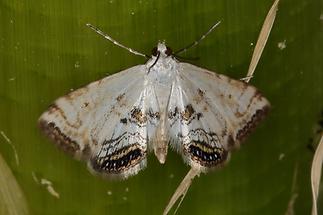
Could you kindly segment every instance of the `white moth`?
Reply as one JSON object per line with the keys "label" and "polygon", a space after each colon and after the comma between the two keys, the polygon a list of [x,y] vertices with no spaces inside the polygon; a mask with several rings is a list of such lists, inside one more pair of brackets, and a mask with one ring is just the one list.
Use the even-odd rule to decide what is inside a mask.
{"label": "white moth", "polygon": [[[165,162],[169,145],[179,153],[187,164],[203,172],[216,168],[228,160],[230,151],[241,143],[250,132],[265,116],[269,108],[269,103],[259,92],[256,88],[245,83],[207,70],[190,64],[178,61],[164,42],[159,42],[149,60],[143,65],[138,65],[102,79],[74,91],[58,99],[41,115],[39,122],[41,129],[64,150],[72,154],[75,158],[87,161],[89,169],[94,173],[113,178],[126,178],[137,173],[147,165],[147,153],[152,150],[161,164]],[[136,51],[127,48],[99,30],[89,25],[93,29],[117,45],[127,49],[134,54],[146,56]],[[204,35],[189,47],[194,46],[208,34],[218,23]]]}

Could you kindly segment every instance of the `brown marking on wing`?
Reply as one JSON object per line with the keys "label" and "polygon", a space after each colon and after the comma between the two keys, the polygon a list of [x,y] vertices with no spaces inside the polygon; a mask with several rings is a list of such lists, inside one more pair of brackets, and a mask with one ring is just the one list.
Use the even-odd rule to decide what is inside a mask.
{"label": "brown marking on wing", "polygon": [[205,94],[204,90],[203,92],[200,88],[198,88],[196,93],[193,98],[193,100],[197,103],[195,104],[199,104],[204,98]]}
{"label": "brown marking on wing", "polygon": [[169,111],[168,116],[168,118],[172,120],[172,119],[176,117],[179,112],[178,109],[178,107],[176,107],[175,106],[174,111]]}
{"label": "brown marking on wing", "polygon": [[120,149],[107,156],[99,158],[97,157],[93,158],[91,162],[94,169],[99,172],[104,172],[116,174],[119,174],[137,165],[138,164],[145,158],[146,152],[142,150],[138,144],[134,144],[134,145],[127,146]]}
{"label": "brown marking on wing", "polygon": [[127,101],[126,100],[125,93],[123,93],[119,95],[115,98],[117,102],[117,104],[121,107],[123,107],[127,105],[126,103]]}
{"label": "brown marking on wing", "polygon": [[252,104],[255,99],[256,101],[263,97],[261,93],[257,90],[256,90],[249,103],[247,107],[247,111],[249,109]]}
{"label": "brown marking on wing", "polygon": [[125,96],[125,93],[118,95],[116,99],[119,103]]}
{"label": "brown marking on wing", "polygon": [[77,117],[77,121],[78,123],[73,124],[69,122],[69,121],[66,116],[63,110],[60,108],[55,104],[55,103],[50,105],[47,111],[48,111],[50,115],[51,114],[55,115],[55,113],[59,114],[64,120],[67,125],[73,128],[78,129],[80,126],[82,122],[79,119],[79,117]]}
{"label": "brown marking on wing", "polygon": [[127,118],[124,118],[120,119],[120,122],[124,124],[127,124]]}
{"label": "brown marking on wing", "polygon": [[155,119],[159,120],[160,118],[160,113],[158,111],[154,112],[150,109],[149,108],[148,115],[151,119]]}
{"label": "brown marking on wing", "polygon": [[159,112],[155,112],[151,117],[158,119],[160,119],[160,113]]}
{"label": "brown marking on wing", "polygon": [[199,96],[203,98],[205,94],[204,90],[203,92],[200,88],[198,88],[198,92]]}
{"label": "brown marking on wing", "polygon": [[234,111],[234,115],[238,118],[243,117],[246,112],[246,111],[243,113],[242,113],[238,111],[236,111],[235,113]]}
{"label": "brown marking on wing", "polygon": [[85,108],[88,107],[89,103],[90,102],[84,102],[81,108]]}
{"label": "brown marking on wing", "polygon": [[147,122],[147,118],[146,116],[139,108],[135,107],[136,108],[132,109],[131,113],[131,117],[137,122],[140,124],[143,124]]}
{"label": "brown marking on wing", "polygon": [[195,111],[192,106],[193,105],[189,104],[185,107],[185,110],[181,112],[181,116],[183,120],[188,121],[195,112]]}
{"label": "brown marking on wing", "polygon": [[191,159],[195,162],[199,163],[200,165],[208,168],[212,168],[223,162],[227,159],[228,153],[227,151],[222,148],[212,147],[207,145],[207,144],[196,141],[192,141],[192,143],[187,147],[186,151],[189,155]]}
{"label": "brown marking on wing", "polygon": [[41,119],[39,122],[39,126],[40,128],[44,133],[47,136],[55,142],[59,147],[60,148],[66,152],[74,156],[80,149],[79,144],[75,141],[73,140],[61,131],[60,128],[57,127],[54,122],[48,122],[44,120]]}
{"label": "brown marking on wing", "polygon": [[240,112],[238,111],[234,112],[235,116],[238,118],[240,118],[246,115],[248,112],[252,104],[256,104],[253,102],[257,101],[256,102],[260,100],[261,100],[262,96],[263,97],[261,93],[257,90],[255,90],[255,92],[253,96],[251,98],[247,106],[245,111],[244,112]]}
{"label": "brown marking on wing", "polygon": [[268,113],[270,108],[269,105],[264,107],[263,108],[258,110],[254,113],[249,121],[245,123],[245,126],[238,131],[235,139],[241,142],[252,132],[259,123],[260,122],[265,118]]}

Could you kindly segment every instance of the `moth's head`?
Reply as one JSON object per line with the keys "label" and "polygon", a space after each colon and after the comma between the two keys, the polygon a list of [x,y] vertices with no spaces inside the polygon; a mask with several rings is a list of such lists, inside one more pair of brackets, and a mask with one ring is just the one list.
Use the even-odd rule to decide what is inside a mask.
{"label": "moth's head", "polygon": [[169,49],[168,45],[167,47],[164,42],[159,42],[157,45],[157,47],[154,47],[152,50],[152,54],[153,56],[157,56],[161,54],[161,55],[168,56],[172,55],[172,51],[170,47]]}

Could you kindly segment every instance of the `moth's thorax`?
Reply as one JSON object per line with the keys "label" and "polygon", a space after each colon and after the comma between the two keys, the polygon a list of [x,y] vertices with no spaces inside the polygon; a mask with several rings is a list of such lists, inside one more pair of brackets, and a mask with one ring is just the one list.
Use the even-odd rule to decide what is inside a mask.
{"label": "moth's thorax", "polygon": [[146,65],[148,68],[148,76],[151,80],[156,79],[158,79],[162,84],[163,80],[171,80],[176,73],[178,69],[178,64],[175,59],[171,56],[166,57],[160,56],[157,60],[156,57],[152,57],[147,63]]}
{"label": "moth's thorax", "polygon": [[153,86],[156,96],[157,96],[161,111],[165,111],[167,103],[171,90],[172,85],[178,73],[180,65],[173,56],[165,54],[167,49],[164,43],[159,43],[157,47],[159,54],[150,58],[146,64],[147,72],[145,78],[146,84]]}
{"label": "moth's thorax", "polygon": [[147,72],[147,77],[149,81],[155,84],[158,84],[166,86],[171,85],[172,81],[178,70],[179,65],[175,58],[173,56],[169,55],[166,54],[167,48],[164,43],[158,43],[157,49],[159,53],[159,55],[155,56],[153,56],[147,61],[146,66],[148,73]]}

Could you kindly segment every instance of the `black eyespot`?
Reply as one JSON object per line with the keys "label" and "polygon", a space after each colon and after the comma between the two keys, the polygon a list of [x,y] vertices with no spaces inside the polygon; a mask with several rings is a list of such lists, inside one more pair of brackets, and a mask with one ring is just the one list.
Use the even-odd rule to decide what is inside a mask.
{"label": "black eyespot", "polygon": [[158,51],[157,47],[154,47],[152,50],[152,54],[153,56],[157,56],[158,55]]}
{"label": "black eyespot", "polygon": [[166,48],[165,54],[168,56],[172,55],[172,53],[173,53],[171,48],[167,47]]}

